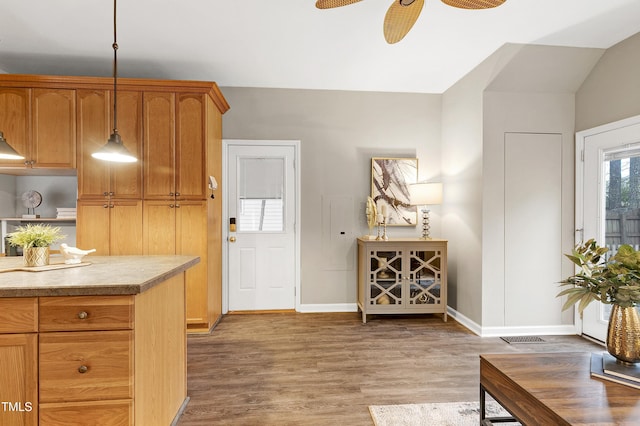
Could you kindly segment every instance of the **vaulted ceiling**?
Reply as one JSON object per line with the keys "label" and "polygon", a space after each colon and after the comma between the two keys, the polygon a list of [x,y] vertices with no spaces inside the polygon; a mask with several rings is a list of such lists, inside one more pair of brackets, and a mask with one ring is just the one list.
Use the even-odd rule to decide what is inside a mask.
{"label": "vaulted ceiling", "polygon": [[[466,10],[450,7],[437,0],[426,0],[424,8],[414,27],[401,42],[391,45],[386,43],[382,31],[383,19],[392,0],[365,0],[342,8],[318,10],[314,0],[121,0],[118,4],[118,67],[120,76],[131,77],[206,80],[216,81],[220,86],[442,93],[503,44],[515,43],[600,48],[607,48],[640,31],[640,0],[509,0],[497,9]],[[112,0],[1,0],[0,5],[0,70],[11,73],[109,76],[112,72],[113,4]]]}

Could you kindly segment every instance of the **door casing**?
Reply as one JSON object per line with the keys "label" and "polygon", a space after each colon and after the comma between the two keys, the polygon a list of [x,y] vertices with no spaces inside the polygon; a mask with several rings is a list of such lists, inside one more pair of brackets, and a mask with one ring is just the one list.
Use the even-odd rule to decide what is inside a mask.
{"label": "door casing", "polygon": [[[300,144],[300,140],[256,140],[234,139],[223,139],[222,150],[223,150],[222,165],[223,168],[222,173],[223,179],[222,186],[222,237],[223,241],[222,254],[222,313],[226,314],[229,310],[229,262],[228,253],[229,223],[228,206],[229,200],[227,196],[228,192],[228,183],[227,174],[229,169],[228,164],[229,146],[233,145],[248,146],[285,146],[294,148],[295,222],[294,226],[295,238],[294,246],[295,258],[295,310],[299,313],[301,300],[300,281],[300,231],[301,227],[300,212],[301,190],[300,185],[301,181]],[[213,194],[218,195],[215,190]]]}

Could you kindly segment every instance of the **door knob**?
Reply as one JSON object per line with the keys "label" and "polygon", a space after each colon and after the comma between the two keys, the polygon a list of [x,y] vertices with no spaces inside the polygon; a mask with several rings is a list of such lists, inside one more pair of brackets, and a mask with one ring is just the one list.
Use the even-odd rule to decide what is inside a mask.
{"label": "door knob", "polygon": [[235,236],[231,236],[230,238],[229,236],[229,242],[233,243],[236,242],[236,238]]}

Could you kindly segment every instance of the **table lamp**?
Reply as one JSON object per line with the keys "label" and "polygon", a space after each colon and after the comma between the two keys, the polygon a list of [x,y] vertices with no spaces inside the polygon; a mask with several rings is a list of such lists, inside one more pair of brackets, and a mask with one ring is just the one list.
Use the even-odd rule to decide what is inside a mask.
{"label": "table lamp", "polygon": [[414,206],[422,206],[422,234],[421,238],[426,240],[431,239],[429,228],[429,211],[427,207],[429,205],[437,205],[442,203],[442,196],[443,188],[442,183],[418,183],[409,185],[409,192],[410,204]]}

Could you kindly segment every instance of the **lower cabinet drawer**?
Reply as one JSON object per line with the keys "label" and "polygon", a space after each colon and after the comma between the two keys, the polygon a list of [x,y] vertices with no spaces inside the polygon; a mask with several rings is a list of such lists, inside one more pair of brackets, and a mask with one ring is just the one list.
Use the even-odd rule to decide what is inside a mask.
{"label": "lower cabinet drawer", "polygon": [[34,297],[32,298],[0,298],[0,333],[26,333],[38,331],[38,299]]}
{"label": "lower cabinet drawer", "polygon": [[41,404],[39,408],[39,426],[85,426],[89,425],[112,426],[129,426],[134,424],[134,417],[133,404],[132,400],[117,400],[113,401],[99,401],[68,403],[55,403]]}
{"label": "lower cabinet drawer", "polygon": [[134,313],[132,296],[68,296],[64,297],[39,297],[39,332],[60,331],[82,331],[121,330],[133,328],[133,317]]}
{"label": "lower cabinet drawer", "polygon": [[133,332],[129,330],[120,331],[41,333],[39,337],[39,363],[40,403],[126,399],[133,398]]}

